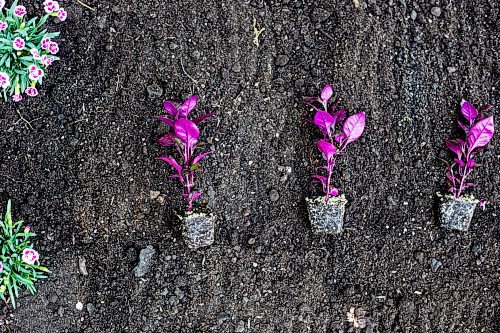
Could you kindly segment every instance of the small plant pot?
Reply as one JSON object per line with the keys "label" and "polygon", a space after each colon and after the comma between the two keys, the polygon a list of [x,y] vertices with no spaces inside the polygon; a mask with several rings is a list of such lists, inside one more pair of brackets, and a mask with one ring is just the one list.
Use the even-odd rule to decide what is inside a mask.
{"label": "small plant pot", "polygon": [[342,232],[345,208],[347,201],[343,195],[336,197],[331,197],[327,203],[323,197],[306,198],[306,202],[307,206],[310,223],[314,232],[319,233],[337,234]]}
{"label": "small plant pot", "polygon": [[456,198],[452,195],[446,195],[444,196],[439,196],[440,200],[440,223],[443,228],[454,229],[463,231],[467,231],[469,227],[476,207],[479,201],[470,195],[470,197],[466,196],[460,198]]}
{"label": "small plant pot", "polygon": [[214,241],[215,216],[209,212],[201,211],[195,209],[191,212],[187,212],[179,216],[182,226],[182,232],[186,243],[190,249],[197,249],[203,247],[212,245]]}

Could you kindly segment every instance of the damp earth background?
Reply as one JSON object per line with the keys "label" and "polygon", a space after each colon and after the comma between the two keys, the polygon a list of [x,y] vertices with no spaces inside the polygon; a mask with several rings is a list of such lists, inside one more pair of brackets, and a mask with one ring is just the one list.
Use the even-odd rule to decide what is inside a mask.
{"label": "damp earth background", "polygon": [[[500,136],[496,135],[479,160],[482,165],[473,178],[480,184],[472,190],[476,197],[491,200],[485,211],[477,209],[469,232],[461,233],[441,229],[436,222],[436,193],[444,190],[444,139],[460,135],[456,125],[462,97],[477,105],[488,103],[498,106],[490,112],[499,118],[499,3],[495,1],[364,1],[160,1],[88,1],[94,12],[74,2],[62,2],[70,17],[61,25],[51,22],[52,30],[60,28],[60,61],[53,66],[37,98],[27,98],[20,104],[0,102],[0,202],[4,211],[8,198],[12,198],[14,218],[25,220],[38,234],[34,244],[53,273],[50,279],[39,283],[36,296],[24,293],[15,312],[1,304],[0,332],[348,332],[352,327],[345,315],[351,307],[364,309],[373,326],[360,331],[387,332],[500,332],[499,216],[500,212]],[[218,216],[214,246],[195,252],[188,250],[176,228],[174,210],[181,207],[180,191],[168,168],[154,158],[166,153],[155,141],[167,129],[154,117],[162,113],[162,99],[180,100],[197,93],[201,100],[196,114],[217,113],[217,117],[201,125],[202,137],[216,153],[205,160],[205,172],[198,180],[198,189],[205,191],[201,200]],[[349,147],[349,157],[340,163],[333,179],[347,199],[345,230],[339,237],[313,235],[307,220],[305,197],[321,193],[309,178],[321,159],[314,146],[320,134],[302,119],[312,113],[302,104],[302,96],[318,95],[325,83],[330,83],[349,114],[365,110],[368,122],[364,135]],[[156,251],[154,264],[143,278],[134,278],[132,271],[141,250],[151,244]],[[253,18],[263,28],[258,49],[253,43]],[[42,3],[25,3],[30,16],[43,12]],[[150,97],[147,87],[162,88]],[[84,260],[88,276],[78,266]]]}

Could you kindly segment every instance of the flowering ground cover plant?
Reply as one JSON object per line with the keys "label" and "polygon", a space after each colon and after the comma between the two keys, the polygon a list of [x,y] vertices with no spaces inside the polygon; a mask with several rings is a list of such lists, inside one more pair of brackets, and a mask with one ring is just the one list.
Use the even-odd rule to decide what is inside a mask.
{"label": "flowering ground cover plant", "polygon": [[50,33],[42,27],[50,16],[57,16],[62,22],[67,18],[67,12],[60,7],[57,1],[45,0],[44,5],[45,14],[42,18],[36,17],[28,20],[26,8],[15,1],[10,8],[5,8],[6,0],[0,0],[0,84],[5,100],[9,94],[15,102],[22,101],[23,92],[32,97],[38,95],[37,85],[42,83],[47,73],[47,68],[55,61],[60,59],[56,55],[59,51],[59,44],[52,39],[58,36],[59,32]]}
{"label": "flowering ground cover plant", "polygon": [[[333,170],[338,159],[346,155],[345,150],[348,144],[358,139],[363,133],[365,126],[365,112],[355,114],[349,117],[343,122],[346,116],[346,111],[343,109],[336,110],[337,101],[330,103],[333,93],[332,85],[328,85],[323,88],[320,98],[305,97],[306,103],[316,111],[315,115],[313,119],[305,119],[309,122],[317,126],[324,137],[316,143],[317,148],[324,158],[326,165],[318,168],[326,170],[326,176],[315,174],[312,177],[322,184],[322,188],[324,193],[325,202],[329,201],[330,197],[334,197],[339,195],[339,190],[332,185],[332,178]],[[319,104],[318,108],[315,104]]]}
{"label": "flowering ground cover plant", "polygon": [[474,213],[475,208],[478,203],[484,207],[485,201],[480,202],[471,195],[463,195],[465,189],[477,185],[468,180],[468,178],[478,165],[476,161],[477,155],[492,139],[494,132],[494,127],[493,116],[485,117],[483,113],[493,107],[487,104],[477,110],[471,103],[464,100],[461,103],[461,113],[467,122],[458,121],[458,125],[464,132],[464,136],[458,139],[445,141],[446,145],[454,155],[453,163],[447,163],[446,174],[448,182],[448,195],[440,198],[441,202],[440,207],[440,217],[441,225],[446,228],[467,231]]}
{"label": "flowering ground cover plant", "polygon": [[0,244],[1,248],[0,261],[0,298],[6,302],[8,297],[14,309],[16,306],[16,298],[18,298],[21,287],[26,287],[33,295],[36,291],[34,283],[38,280],[47,277],[44,273],[51,273],[48,269],[39,265],[39,253],[34,249],[30,239],[37,235],[31,231],[30,226],[23,226],[23,221],[13,222],[11,214],[11,203],[9,199],[6,213],[3,221],[0,220],[1,225],[0,232]]}

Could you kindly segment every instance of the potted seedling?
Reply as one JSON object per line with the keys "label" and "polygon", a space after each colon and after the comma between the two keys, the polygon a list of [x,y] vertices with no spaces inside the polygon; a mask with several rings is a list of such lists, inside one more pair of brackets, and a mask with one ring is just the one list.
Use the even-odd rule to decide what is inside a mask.
{"label": "potted seedling", "polygon": [[493,136],[494,132],[493,116],[485,117],[483,113],[493,107],[487,104],[477,110],[471,103],[464,100],[461,103],[461,112],[467,123],[458,122],[459,127],[464,131],[463,139],[447,140],[444,142],[454,156],[453,162],[447,163],[446,172],[448,187],[448,194],[442,195],[438,194],[440,202],[440,222],[442,227],[456,230],[467,231],[469,227],[476,207],[479,202],[473,195],[464,195],[464,190],[477,184],[468,181],[467,178],[474,170],[478,165],[476,161],[477,154],[489,143]]}
{"label": "potted seedling", "polygon": [[13,101],[18,102],[23,99],[23,94],[33,97],[38,95],[37,85],[41,85],[47,74],[48,67],[55,61],[60,59],[55,55],[59,52],[59,44],[53,40],[60,32],[49,32],[43,27],[50,16],[58,17],[61,22],[67,19],[67,13],[56,1],[46,0],[44,4],[45,15],[41,18],[37,17],[28,20],[26,16],[27,12],[23,5],[18,5],[18,0],[14,1],[10,8],[5,8],[5,0],[0,0],[0,89],[6,101],[8,96],[12,96]]}
{"label": "potted seedling", "polygon": [[344,120],[347,112],[343,109],[336,109],[337,101],[330,102],[333,95],[332,85],[328,85],[323,88],[320,98],[316,98],[306,97],[305,100],[308,106],[312,107],[315,112],[314,119],[305,119],[319,128],[323,138],[317,141],[316,145],[324,160],[326,165],[318,167],[318,170],[323,170],[323,172],[313,175],[314,181],[321,184],[324,195],[310,198],[306,198],[307,207],[310,221],[314,231],[320,233],[339,233],[342,231],[345,208],[347,201],[344,195],[340,195],[338,188],[332,186],[332,174],[338,160],[346,155],[345,151],[348,144],[356,140],[362,135],[365,125],[365,113],[361,112],[353,115]]}
{"label": "potted seedling", "polygon": [[182,195],[187,203],[187,209],[181,213],[177,214],[180,220],[185,238],[189,248],[195,249],[200,247],[212,245],[214,238],[214,231],[215,217],[206,208],[194,207],[193,202],[201,196],[202,192],[194,190],[196,173],[202,171],[201,161],[214,151],[201,152],[203,148],[198,139],[200,135],[200,131],[197,125],[203,121],[213,116],[212,114],[207,114],[190,120],[190,115],[196,106],[197,102],[197,96],[192,96],[181,104],[176,102],[168,101],[164,101],[165,116],[159,117],[159,120],[166,124],[171,128],[171,132],[167,133],[158,140],[159,145],[169,147],[173,147],[178,156],[177,160],[173,157],[159,157],[159,159],[165,162],[175,169],[175,174],[171,177],[178,179],[183,189]]}
{"label": "potted seedling", "polygon": [[6,213],[2,221],[0,215],[0,246],[1,250],[0,257],[0,297],[5,303],[9,300],[13,308],[16,309],[16,298],[18,298],[23,286],[33,295],[36,291],[35,282],[39,280],[47,277],[45,273],[51,273],[48,269],[40,265],[38,252],[34,249],[31,240],[36,234],[32,232],[29,226],[23,226],[23,221],[13,222],[11,212],[11,202],[9,199]]}

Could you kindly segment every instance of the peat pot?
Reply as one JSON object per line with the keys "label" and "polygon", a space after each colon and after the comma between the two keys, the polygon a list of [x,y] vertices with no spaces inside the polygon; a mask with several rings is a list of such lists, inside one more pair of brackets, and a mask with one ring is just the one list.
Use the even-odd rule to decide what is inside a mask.
{"label": "peat pot", "polygon": [[439,196],[440,202],[439,215],[441,226],[445,228],[467,231],[469,227],[476,207],[479,201],[472,196],[466,196],[457,198],[452,195],[448,194],[444,196]]}
{"label": "peat pot", "polygon": [[306,201],[309,218],[313,231],[317,233],[328,233],[333,234],[342,232],[345,208],[347,201],[343,195],[337,197],[331,197],[326,203],[324,197],[320,197],[306,198]]}
{"label": "peat pot", "polygon": [[182,231],[185,241],[190,249],[195,249],[213,244],[214,240],[215,216],[209,212],[195,209],[191,212],[186,212],[182,215],[178,215],[181,221]]}

